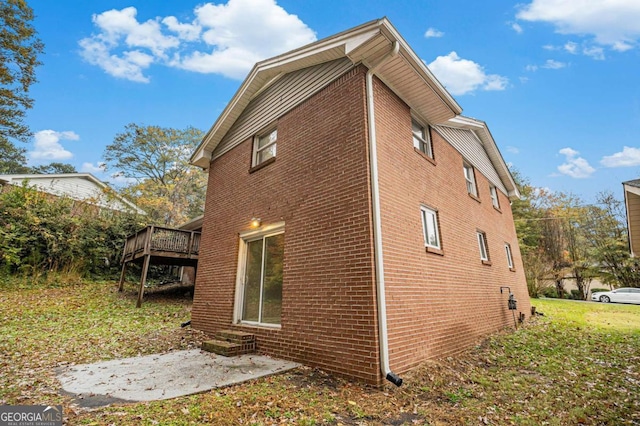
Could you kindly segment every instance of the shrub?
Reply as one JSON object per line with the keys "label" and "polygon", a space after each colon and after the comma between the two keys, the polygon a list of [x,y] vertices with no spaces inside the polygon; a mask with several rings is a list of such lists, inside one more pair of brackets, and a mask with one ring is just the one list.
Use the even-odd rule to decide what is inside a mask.
{"label": "shrub", "polygon": [[610,289],[602,288],[592,288],[591,290],[591,294],[598,292],[606,292],[610,291]]}
{"label": "shrub", "polygon": [[548,286],[550,287],[546,287],[542,290],[541,295],[548,298],[558,298],[558,294],[556,288],[552,286]]}
{"label": "shrub", "polygon": [[0,192],[0,270],[10,274],[19,273],[38,278],[45,273],[60,272],[83,275],[112,276],[118,268],[125,237],[141,226],[141,219],[139,215],[109,211],[66,197],[57,197],[37,191],[25,185],[18,187],[9,187]]}

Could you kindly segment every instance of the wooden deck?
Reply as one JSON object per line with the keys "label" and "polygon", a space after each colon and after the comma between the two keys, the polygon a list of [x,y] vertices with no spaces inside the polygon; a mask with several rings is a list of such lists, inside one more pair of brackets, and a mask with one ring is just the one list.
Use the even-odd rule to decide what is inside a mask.
{"label": "wooden deck", "polygon": [[123,266],[118,289],[122,292],[127,265],[131,262],[142,262],[142,273],[138,297],[137,306],[140,307],[142,302],[149,264],[162,264],[197,267],[201,233],[197,231],[190,231],[150,225],[127,237],[124,248],[121,262]]}

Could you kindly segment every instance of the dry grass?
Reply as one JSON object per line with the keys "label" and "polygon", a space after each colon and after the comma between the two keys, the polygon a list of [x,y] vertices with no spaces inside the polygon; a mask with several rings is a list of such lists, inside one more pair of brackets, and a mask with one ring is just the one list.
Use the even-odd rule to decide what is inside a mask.
{"label": "dry grass", "polygon": [[508,331],[494,336],[459,356],[430,362],[404,375],[405,383],[400,389],[387,384],[381,389],[366,387],[306,367],[286,373],[198,395],[170,400],[108,407],[92,411],[83,411],[58,394],[58,385],[52,371],[55,366],[195,347],[202,338],[198,333],[178,326],[190,317],[190,302],[186,299],[155,298],[146,302],[140,310],[134,309],[134,294],[117,294],[114,283],[85,283],[68,287],[0,290],[0,404],[64,404],[68,424],[166,425],[216,424],[381,425],[421,424],[428,425],[605,425],[640,424],[640,307],[550,300],[534,300],[534,305],[545,314],[516,332]]}

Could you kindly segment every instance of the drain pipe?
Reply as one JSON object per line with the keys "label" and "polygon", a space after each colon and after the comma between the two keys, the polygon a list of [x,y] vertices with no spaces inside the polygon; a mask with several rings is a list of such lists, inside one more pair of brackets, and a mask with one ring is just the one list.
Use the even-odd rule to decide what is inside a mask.
{"label": "drain pipe", "polygon": [[376,140],[373,83],[373,76],[378,68],[398,53],[399,49],[399,42],[394,40],[392,48],[385,56],[369,69],[366,75],[366,84],[370,161],[371,185],[372,197],[374,249],[377,299],[378,303],[377,310],[378,315],[379,335],[380,369],[384,377],[396,386],[400,386],[404,380],[390,370],[389,359],[385,287],[384,270],[381,227],[377,156],[377,144]]}

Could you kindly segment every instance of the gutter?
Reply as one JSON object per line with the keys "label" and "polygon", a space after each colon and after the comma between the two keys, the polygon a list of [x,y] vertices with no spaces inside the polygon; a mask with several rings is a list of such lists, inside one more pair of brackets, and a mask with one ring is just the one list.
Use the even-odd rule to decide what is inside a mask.
{"label": "gutter", "polygon": [[373,76],[379,67],[399,53],[399,41],[393,41],[392,49],[381,59],[369,69],[366,75],[366,86],[368,121],[369,145],[372,200],[372,210],[374,245],[377,303],[379,338],[380,370],[385,378],[397,386],[401,386],[404,380],[390,370],[389,361],[387,322],[385,288],[380,209],[380,199],[378,177],[377,152],[377,143],[376,139],[373,82]]}

